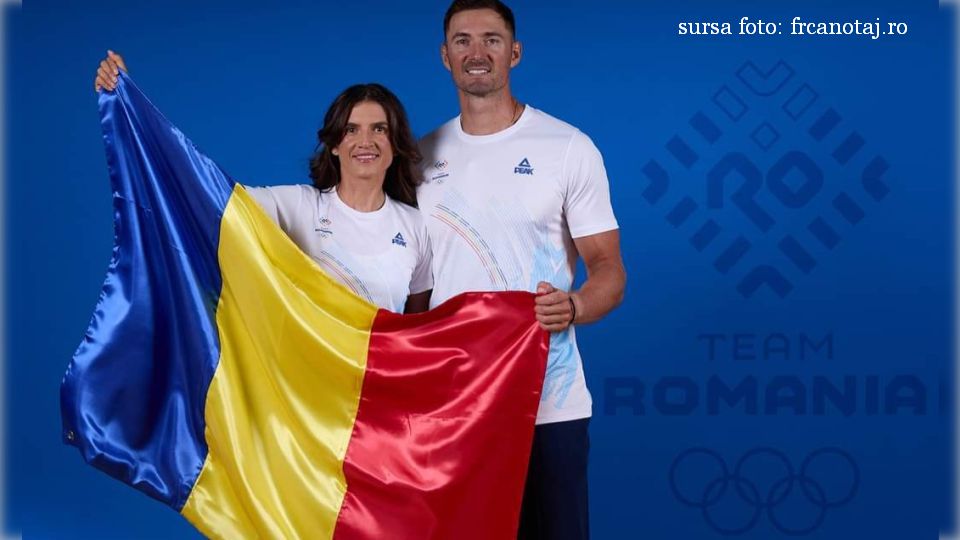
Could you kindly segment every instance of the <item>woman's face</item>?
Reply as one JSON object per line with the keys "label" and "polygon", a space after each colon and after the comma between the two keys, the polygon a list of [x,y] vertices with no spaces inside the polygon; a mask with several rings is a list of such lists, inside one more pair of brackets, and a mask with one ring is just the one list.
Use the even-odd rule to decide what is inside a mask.
{"label": "woman's face", "polygon": [[393,154],[386,112],[380,104],[372,101],[363,101],[354,106],[345,129],[344,137],[335,148],[340,162],[340,172],[342,181],[361,180],[375,180],[382,183],[393,158]]}

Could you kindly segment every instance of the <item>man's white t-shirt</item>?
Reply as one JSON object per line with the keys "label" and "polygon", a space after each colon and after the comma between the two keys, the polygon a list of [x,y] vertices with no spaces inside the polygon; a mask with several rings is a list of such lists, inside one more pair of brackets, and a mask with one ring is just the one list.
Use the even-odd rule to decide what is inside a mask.
{"label": "man's white t-shirt", "polygon": [[335,189],[324,193],[309,184],[246,189],[269,215],[305,253],[317,262],[329,275],[361,297],[378,306],[401,314],[408,296],[432,289],[431,250],[423,219],[417,209],[387,197],[383,206],[374,212],[360,212],[350,207],[339,198]]}
{"label": "man's white t-shirt", "polygon": [[[493,135],[473,136],[463,132],[458,116],[421,140],[424,180],[418,191],[418,201],[425,220],[433,252],[434,287],[431,299],[431,308],[464,291],[536,290],[538,282],[546,281],[563,290],[571,290],[578,254],[572,239],[619,228],[610,203],[608,182],[601,155],[590,139],[576,128],[527,105],[517,123]],[[542,424],[590,417],[592,401],[586,386],[573,326],[566,331],[553,334],[537,423]]]}

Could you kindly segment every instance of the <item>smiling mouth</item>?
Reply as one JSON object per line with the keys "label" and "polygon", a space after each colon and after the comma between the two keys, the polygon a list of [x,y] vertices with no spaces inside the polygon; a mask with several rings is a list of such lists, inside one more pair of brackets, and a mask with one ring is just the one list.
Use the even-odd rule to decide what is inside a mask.
{"label": "smiling mouth", "polygon": [[489,74],[491,70],[486,67],[472,67],[464,69],[467,74],[475,76]]}
{"label": "smiling mouth", "polygon": [[376,153],[364,152],[366,153],[359,153],[352,155],[353,158],[361,163],[370,163],[380,157],[380,155]]}

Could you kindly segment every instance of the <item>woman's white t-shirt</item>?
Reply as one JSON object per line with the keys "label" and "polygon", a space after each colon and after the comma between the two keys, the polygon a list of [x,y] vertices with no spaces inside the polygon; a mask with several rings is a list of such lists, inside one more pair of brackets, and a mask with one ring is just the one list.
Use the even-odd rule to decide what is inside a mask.
{"label": "woman's white t-shirt", "polygon": [[335,189],[325,192],[308,185],[291,185],[246,189],[267,213],[296,244],[332,277],[366,300],[382,308],[402,314],[408,296],[432,289],[431,250],[423,219],[417,209],[387,197],[382,208],[371,212],[360,212],[350,207],[339,198]]}

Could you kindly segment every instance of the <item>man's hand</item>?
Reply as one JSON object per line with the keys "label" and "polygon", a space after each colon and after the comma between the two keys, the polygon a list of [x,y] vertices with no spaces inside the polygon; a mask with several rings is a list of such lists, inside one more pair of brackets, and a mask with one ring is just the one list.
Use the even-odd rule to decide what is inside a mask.
{"label": "man's hand", "polygon": [[575,302],[573,295],[568,292],[555,288],[552,284],[545,282],[539,282],[537,289],[537,295],[535,299],[535,309],[536,317],[542,328],[551,332],[559,332],[567,329],[574,321],[575,309],[571,302]]}
{"label": "man's hand", "polygon": [[116,87],[120,69],[127,71],[123,58],[118,54],[108,50],[107,56],[100,64],[95,77],[95,92],[99,92],[102,88],[108,91],[113,91]]}

